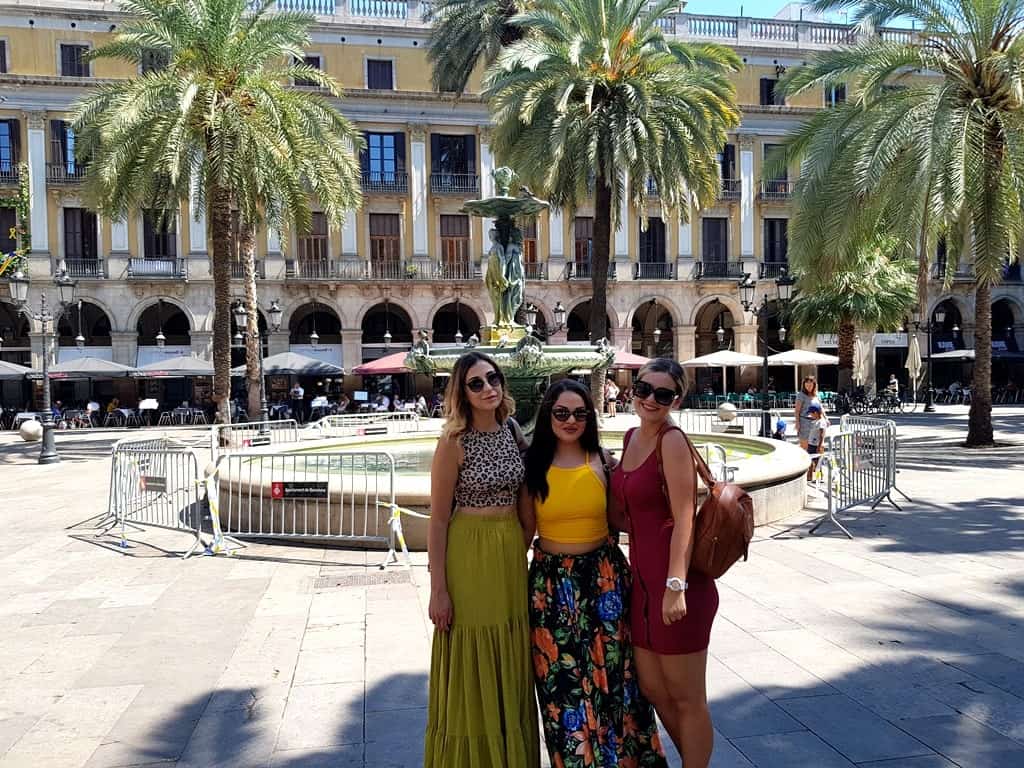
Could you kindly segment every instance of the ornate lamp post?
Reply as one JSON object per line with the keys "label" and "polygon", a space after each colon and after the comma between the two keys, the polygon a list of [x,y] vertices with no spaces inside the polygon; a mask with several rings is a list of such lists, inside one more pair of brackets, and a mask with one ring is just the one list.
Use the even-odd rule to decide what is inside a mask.
{"label": "ornate lamp post", "polygon": [[[759,339],[763,349],[762,374],[762,420],[761,437],[770,437],[772,433],[770,411],[768,407],[768,333],[767,322],[770,317],[780,316],[791,299],[795,278],[791,277],[783,270],[779,277],[774,281],[777,289],[780,308],[774,311],[771,309],[767,292],[762,297],[761,305],[757,306],[755,300],[756,282],[748,273],[738,285],[741,295],[741,301],[745,311],[750,312],[758,318]],[[780,340],[785,340],[785,328],[780,326],[779,333]]]}
{"label": "ornate lamp post", "polygon": [[[47,307],[46,294],[40,291],[40,312],[34,312],[28,307],[29,279],[19,270],[10,278],[9,285],[12,299],[20,312],[41,325],[43,344],[43,419],[42,423],[43,435],[38,463],[43,464],[59,463],[60,458],[56,448],[54,432],[55,425],[53,421],[50,391],[49,372],[49,325],[57,320]],[[77,283],[63,271],[54,280],[61,308],[65,309],[74,302]]]}
{"label": "ornate lamp post", "polygon": [[945,319],[945,312],[941,305],[933,312],[933,318],[922,324],[919,310],[915,309],[913,313],[912,320],[916,333],[923,328],[927,334],[927,343],[928,351],[927,366],[928,386],[926,392],[926,400],[923,412],[931,413],[936,411],[934,400],[935,392],[933,384],[933,369],[932,356],[933,352],[932,339],[933,331],[937,331],[943,326]]}
{"label": "ornate lamp post", "polygon": [[[258,352],[260,387],[260,408],[261,420],[265,425],[269,420],[269,411],[265,388],[265,382],[263,366],[263,345],[266,337],[258,332],[259,346]],[[238,302],[233,309],[236,326],[236,332],[234,339],[237,346],[243,346],[247,337],[247,311],[243,302]],[[275,298],[267,311],[269,332],[276,332],[280,329],[283,313],[278,302]]]}

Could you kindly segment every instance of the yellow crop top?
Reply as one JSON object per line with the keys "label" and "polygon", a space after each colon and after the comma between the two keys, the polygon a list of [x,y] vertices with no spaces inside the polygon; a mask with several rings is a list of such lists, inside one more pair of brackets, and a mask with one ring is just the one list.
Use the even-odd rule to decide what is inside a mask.
{"label": "yellow crop top", "polygon": [[587,463],[575,468],[562,468],[552,465],[547,474],[549,491],[546,500],[535,499],[536,520],[538,535],[542,538],[557,542],[570,544],[594,542],[607,537],[609,533],[607,520],[605,487],[590,465],[589,455]]}

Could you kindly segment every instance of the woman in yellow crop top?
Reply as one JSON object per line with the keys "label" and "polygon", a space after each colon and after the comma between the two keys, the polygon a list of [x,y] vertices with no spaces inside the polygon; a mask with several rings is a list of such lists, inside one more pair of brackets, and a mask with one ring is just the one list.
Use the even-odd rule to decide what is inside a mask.
{"label": "woman in yellow crop top", "polygon": [[599,443],[596,409],[586,387],[568,378],[548,388],[538,414],[534,436],[526,458],[526,479],[520,494],[520,516],[528,539],[537,531],[529,573],[531,638],[536,688],[542,716],[544,735],[552,766],[564,767],[629,765],[638,768],[667,768],[652,707],[638,690],[629,635],[628,607],[631,576],[626,560],[609,533],[607,510],[608,456]]}

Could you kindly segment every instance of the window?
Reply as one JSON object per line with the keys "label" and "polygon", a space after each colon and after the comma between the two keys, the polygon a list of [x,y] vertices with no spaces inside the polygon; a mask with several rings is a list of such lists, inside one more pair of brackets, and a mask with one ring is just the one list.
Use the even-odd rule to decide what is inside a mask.
{"label": "window", "polygon": [[783,218],[764,218],[763,223],[764,249],[764,263],[781,265],[787,263],[788,241],[787,231],[788,225],[788,220]]}
{"label": "window", "polygon": [[16,229],[17,225],[16,210],[12,207],[0,207],[0,253],[9,253],[17,249]]}
{"label": "window", "polygon": [[722,263],[726,262],[728,257],[728,237],[727,232],[728,218],[707,217],[702,219],[702,258],[704,262]]}
{"label": "window", "polygon": [[453,265],[464,265],[469,263],[469,228],[468,215],[440,215],[441,254],[443,263]]}
{"label": "window", "polygon": [[721,176],[723,180],[737,179],[735,145],[727,142],[718,156],[718,161],[720,166]]}
{"label": "window", "polygon": [[148,50],[142,55],[141,68],[142,74],[147,74],[160,71],[166,69],[169,65],[169,58],[168,54],[162,51],[152,50]]}
{"label": "window", "polygon": [[641,229],[639,233],[639,259],[641,263],[656,263],[661,264],[665,263],[666,254],[665,245],[665,225],[660,217],[649,217],[646,231]]}
{"label": "window", "polygon": [[774,78],[760,78],[760,105],[780,105],[785,104],[781,94],[776,92],[778,80]]}
{"label": "window", "polygon": [[[321,59],[320,55],[305,55],[301,61],[296,60],[296,64],[302,64],[313,69],[322,70]],[[297,86],[304,87],[317,87],[319,83],[305,78],[296,77],[293,83]]]}
{"label": "window", "polygon": [[97,222],[95,214],[85,209],[79,208],[64,208],[64,257],[70,261],[95,261],[97,257]]}
{"label": "window", "polygon": [[16,173],[19,160],[20,129],[18,120],[1,120],[0,125],[0,177],[6,176],[10,177]]}
{"label": "window", "polygon": [[162,216],[159,212],[146,210],[143,214],[143,236],[144,258],[149,259],[173,259],[177,257],[177,244],[176,217],[172,212]]}
{"label": "window", "polygon": [[574,254],[576,265],[589,265],[592,257],[593,239],[593,217],[576,217],[574,223]]}
{"label": "window", "polygon": [[[763,164],[766,166],[771,163],[781,160],[784,149],[783,145],[773,144],[765,144],[763,147]],[[769,178],[766,174],[765,178],[766,182],[778,182],[785,183],[788,179],[788,171],[784,166],[780,171]]]}
{"label": "window", "polygon": [[60,53],[61,75],[68,77],[89,77],[89,64],[84,58],[89,49],[87,45],[60,44]]}
{"label": "window", "polygon": [[61,176],[75,175],[77,169],[75,151],[76,138],[74,132],[69,123],[62,120],[50,120],[51,162]]}
{"label": "window", "polygon": [[453,135],[431,134],[431,160],[432,172],[438,174],[475,174],[475,137],[468,135]]}
{"label": "window", "polygon": [[0,74],[4,74],[8,72],[7,51],[7,45],[6,41],[0,40]]}
{"label": "window", "polygon": [[298,249],[299,259],[306,262],[325,263],[328,258],[328,228],[325,214],[321,212],[312,212],[311,217],[311,226],[309,232],[300,234],[298,241]]}
{"label": "window", "polygon": [[833,86],[826,86],[824,95],[825,107],[831,107],[846,102],[846,88],[845,84],[838,84]]}
{"label": "window", "polygon": [[389,60],[367,59],[366,65],[367,79],[367,89],[376,90],[394,90],[393,62]]}
{"label": "window", "polygon": [[369,175],[369,180],[373,182],[394,182],[396,173],[405,173],[405,142],[403,133],[364,133],[366,146],[361,155],[362,172]]}
{"label": "window", "polygon": [[523,235],[523,255],[525,264],[536,264],[538,259],[537,246],[537,220],[534,218],[520,222]]}
{"label": "window", "polygon": [[390,214],[370,213],[369,218],[370,252],[371,260],[376,263],[389,262],[399,262],[401,253],[400,220],[399,214]]}

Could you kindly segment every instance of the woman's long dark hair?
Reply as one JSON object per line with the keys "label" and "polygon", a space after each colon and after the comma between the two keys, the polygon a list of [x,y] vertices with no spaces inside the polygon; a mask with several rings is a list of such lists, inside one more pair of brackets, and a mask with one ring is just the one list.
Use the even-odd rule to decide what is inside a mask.
{"label": "woman's long dark hair", "polygon": [[551,424],[551,411],[561,394],[569,392],[579,395],[583,400],[589,415],[579,441],[582,448],[590,454],[601,451],[595,405],[589,389],[576,381],[568,378],[552,384],[545,394],[538,413],[533,438],[526,455],[526,486],[531,495],[542,500],[546,499],[549,491],[547,474],[555,455],[558,441],[554,434]]}

